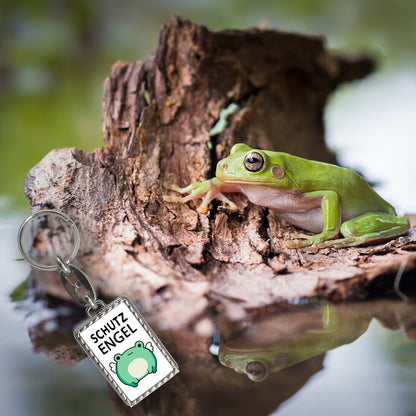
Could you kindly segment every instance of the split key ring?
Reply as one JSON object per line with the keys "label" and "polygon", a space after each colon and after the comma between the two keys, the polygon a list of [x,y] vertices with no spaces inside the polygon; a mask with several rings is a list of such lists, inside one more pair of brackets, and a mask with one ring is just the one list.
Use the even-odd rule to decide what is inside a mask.
{"label": "split key ring", "polygon": [[[64,287],[71,297],[77,302],[86,307],[88,315],[99,307],[106,305],[100,300],[98,300],[95,290],[88,276],[80,269],[71,263],[79,250],[80,242],[79,232],[76,225],[70,217],[63,213],[52,209],[45,209],[37,212],[28,217],[22,224],[18,232],[17,238],[19,250],[27,262],[37,269],[48,271],[54,271],[59,270],[59,274]],[[26,227],[38,217],[47,215],[52,216],[56,216],[64,220],[71,227],[73,234],[74,246],[69,256],[64,259],[58,255],[55,256],[56,265],[46,265],[34,260],[28,255],[23,246],[23,233]],[[76,279],[70,279],[69,275],[73,275]]]}
{"label": "split key ring", "polygon": [[63,213],[52,209],[44,209],[46,210],[41,210],[29,216],[22,224],[19,229],[17,237],[18,245],[20,251],[25,260],[29,263],[34,267],[41,270],[52,271],[59,270],[60,268],[58,264],[50,265],[46,265],[36,261],[29,256],[25,250],[23,246],[23,233],[25,229],[29,224],[33,222],[35,218],[42,216],[56,216],[62,219],[70,226],[73,233],[73,237],[74,245],[72,250],[68,257],[64,259],[64,263],[70,263],[75,257],[79,249],[80,245],[80,239],[79,232],[76,225],[70,217]]}

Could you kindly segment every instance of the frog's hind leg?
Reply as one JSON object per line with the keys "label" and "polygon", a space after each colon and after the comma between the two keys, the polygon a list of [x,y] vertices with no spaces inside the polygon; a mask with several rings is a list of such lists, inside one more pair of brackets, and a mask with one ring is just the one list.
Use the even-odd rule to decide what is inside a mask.
{"label": "frog's hind leg", "polygon": [[408,219],[405,217],[382,213],[368,213],[344,222],[341,226],[340,232],[345,238],[327,241],[317,244],[318,248],[332,247],[339,248],[370,244],[384,241],[392,239],[404,234],[409,230],[410,226]]}

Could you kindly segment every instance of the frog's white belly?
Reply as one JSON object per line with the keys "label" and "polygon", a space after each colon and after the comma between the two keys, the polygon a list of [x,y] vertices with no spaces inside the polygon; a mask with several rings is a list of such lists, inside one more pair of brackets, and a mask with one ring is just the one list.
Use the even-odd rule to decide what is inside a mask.
{"label": "frog's white belly", "polygon": [[148,371],[148,365],[147,361],[143,358],[135,358],[128,366],[128,371],[130,375],[139,379],[143,377]]}
{"label": "frog's white belly", "polygon": [[303,193],[291,193],[268,187],[255,185],[241,185],[241,190],[253,204],[267,207],[275,211],[279,218],[281,218],[298,227],[313,233],[320,233],[323,229],[323,218],[321,205],[322,201],[322,197],[305,197]]}
{"label": "frog's white belly", "polygon": [[282,219],[295,226],[308,231],[315,234],[322,232],[323,228],[323,218],[322,211],[320,208],[316,208],[303,212],[295,213],[283,213],[277,212],[277,216]]}
{"label": "frog's white belly", "polygon": [[[258,185],[248,185],[242,184],[237,186],[247,197],[254,204],[267,207],[275,211],[279,218],[281,218],[298,227],[313,233],[320,233],[323,229],[322,196],[308,197],[300,191],[296,192],[286,192],[275,188]],[[342,202],[341,205],[341,223],[371,211],[358,206],[348,210],[342,209]],[[395,213],[392,207],[392,212],[387,210],[381,210],[382,212]],[[374,212],[381,211],[376,206]]]}

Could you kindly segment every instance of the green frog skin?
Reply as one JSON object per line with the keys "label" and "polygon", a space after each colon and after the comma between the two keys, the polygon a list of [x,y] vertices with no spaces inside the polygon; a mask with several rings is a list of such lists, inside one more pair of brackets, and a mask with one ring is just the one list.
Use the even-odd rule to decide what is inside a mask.
{"label": "green frog skin", "polygon": [[153,345],[149,342],[145,347],[142,341],[137,341],[134,347],[127,349],[124,353],[115,355],[114,357],[115,363],[111,363],[110,366],[111,370],[116,373],[119,379],[125,384],[133,387],[137,387],[139,381],[149,374],[157,372],[157,362],[153,352]]}
{"label": "green frog skin", "polygon": [[288,248],[295,248],[311,246],[315,249],[330,247],[339,248],[376,243],[395,238],[406,233],[410,227],[408,219],[402,216],[397,216],[394,208],[374,191],[362,176],[349,169],[317,161],[312,161],[285,153],[251,148],[245,144],[240,143],[233,146],[228,157],[219,161],[216,168],[216,177],[203,182],[193,183],[183,188],[173,185],[166,185],[167,188],[188,196],[163,196],[166,202],[180,202],[184,203],[197,198],[204,198],[198,209],[200,213],[206,213],[210,202],[217,199],[236,209],[236,205],[222,193],[240,192],[244,194],[252,203],[272,209],[279,217],[296,226],[315,234],[309,235],[298,233],[291,235],[296,239],[286,241]]}

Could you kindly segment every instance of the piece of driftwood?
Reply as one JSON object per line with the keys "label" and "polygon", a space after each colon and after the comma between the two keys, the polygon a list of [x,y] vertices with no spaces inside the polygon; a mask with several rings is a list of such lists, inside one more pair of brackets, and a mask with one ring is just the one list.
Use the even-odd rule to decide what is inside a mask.
{"label": "piece of driftwood", "polygon": [[[67,213],[78,225],[81,237],[81,249],[74,263],[88,274],[103,298],[109,299],[125,293],[136,301],[145,315],[163,328],[176,328],[190,325],[207,334],[213,329],[206,317],[220,312],[233,319],[240,319],[246,312],[282,301],[321,297],[333,300],[360,299],[391,287],[400,267],[405,271],[403,279],[416,268],[415,228],[406,236],[381,245],[362,248],[326,249],[314,255],[303,249],[288,249],[284,242],[294,227],[279,221],[273,212],[251,204],[241,195],[230,196],[238,205],[237,212],[215,201],[206,215],[197,213],[195,204],[164,203],[165,181],[182,185],[212,177],[217,161],[224,157],[235,142],[244,142],[254,147],[282,151],[317,160],[335,162],[334,155],[326,149],[323,137],[323,110],[327,97],[340,83],[363,77],[372,70],[372,62],[362,56],[348,57],[332,54],[325,50],[322,38],[257,29],[213,32],[181,18],[172,18],[167,26],[162,29],[156,50],[146,61],[118,62],[105,82],[103,106],[105,146],[92,152],[71,148],[52,151],[30,171],[24,187],[33,209],[53,208]],[[39,292],[68,298],[55,272],[33,272],[33,283]],[[34,253],[40,260],[53,252],[50,238],[52,221],[35,226]],[[227,128],[217,136],[210,138],[209,131],[217,121],[221,110],[231,103],[238,103],[239,109],[229,118]],[[54,232],[54,248],[67,247],[71,239],[58,227]]]}

